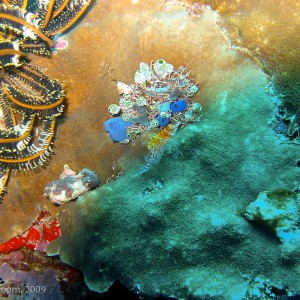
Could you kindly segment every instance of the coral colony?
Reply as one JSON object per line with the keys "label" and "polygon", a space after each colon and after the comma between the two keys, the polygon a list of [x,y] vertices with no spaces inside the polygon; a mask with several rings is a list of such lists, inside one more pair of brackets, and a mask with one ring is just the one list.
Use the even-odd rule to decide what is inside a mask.
{"label": "coral colony", "polygon": [[[56,119],[63,111],[64,92],[61,84],[56,80],[48,78],[43,72],[42,68],[30,64],[27,58],[27,53],[34,53],[40,55],[50,55],[52,49],[55,45],[54,40],[56,35],[68,30],[80,17],[93,0],[46,1],[42,0],[32,1],[31,5],[27,0],[5,0],[0,5],[0,196],[5,188],[11,170],[28,169],[36,168],[44,164],[52,151],[51,146],[55,128]],[[40,128],[38,136],[34,134],[35,126]]]}
{"label": "coral colony", "polygon": [[105,121],[104,126],[107,131],[114,142],[127,143],[133,140],[144,131],[156,128],[160,130],[157,134],[153,136],[148,144],[149,153],[145,158],[146,164],[140,172],[142,174],[158,163],[162,155],[165,148],[164,146],[180,126],[184,126],[193,121],[199,120],[202,110],[202,106],[198,103],[196,103],[191,100],[194,94],[198,92],[197,84],[190,77],[190,73],[182,66],[175,70],[173,66],[162,59],[160,59],[150,65],[150,66],[142,61],[134,76],[135,84],[128,85],[121,82],[117,82],[117,87],[121,97],[118,104],[113,104],[109,105],[108,110],[113,117],[109,120]]}

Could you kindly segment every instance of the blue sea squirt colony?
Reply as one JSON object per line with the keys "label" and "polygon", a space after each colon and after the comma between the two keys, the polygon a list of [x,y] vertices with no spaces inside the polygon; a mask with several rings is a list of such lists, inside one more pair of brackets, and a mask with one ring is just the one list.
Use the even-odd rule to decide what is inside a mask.
{"label": "blue sea squirt colony", "polygon": [[[28,0],[4,0],[0,5],[0,196],[5,188],[11,170],[30,169],[36,168],[44,164],[52,151],[51,146],[55,128],[56,119],[63,111],[64,92],[61,83],[54,79],[50,79],[43,73],[43,69],[30,63],[27,57],[28,52],[40,55],[50,55],[56,36],[69,29],[82,15],[93,0],[39,0],[28,2]],[[39,128],[37,137],[34,128]]]}
{"label": "blue sea squirt colony", "polygon": [[159,129],[158,133],[152,137],[148,144],[149,153],[145,158],[146,164],[139,173],[143,173],[147,171],[154,165],[158,163],[164,151],[167,142],[180,126],[184,126],[193,121],[199,120],[202,112],[202,106],[198,103],[192,101],[193,95],[198,92],[197,84],[190,77],[190,72],[185,68],[181,66],[175,70],[173,65],[168,63],[163,59],[159,59],[149,65],[143,62],[140,65],[134,76],[135,84],[128,85],[121,82],[117,82],[117,87],[121,97],[118,104],[112,104],[107,108],[113,117],[104,123],[105,128],[115,142],[127,143],[135,139],[138,135],[147,130],[155,129]]}

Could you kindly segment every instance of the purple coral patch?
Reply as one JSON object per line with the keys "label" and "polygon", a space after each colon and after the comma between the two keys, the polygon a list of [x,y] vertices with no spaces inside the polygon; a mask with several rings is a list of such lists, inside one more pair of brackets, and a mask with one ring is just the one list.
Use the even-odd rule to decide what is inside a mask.
{"label": "purple coral patch", "polygon": [[67,48],[68,46],[68,42],[67,40],[63,38],[59,38],[55,43],[54,46],[55,50],[62,50]]}

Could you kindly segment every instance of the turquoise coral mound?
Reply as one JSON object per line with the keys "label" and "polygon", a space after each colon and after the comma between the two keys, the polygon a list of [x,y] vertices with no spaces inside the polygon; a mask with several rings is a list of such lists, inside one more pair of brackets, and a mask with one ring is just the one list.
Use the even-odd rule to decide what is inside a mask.
{"label": "turquoise coral mound", "polygon": [[[144,163],[140,158],[127,158],[126,173],[115,181],[87,194],[74,203],[70,203],[59,215],[63,236],[49,248],[49,253],[59,254],[64,262],[80,268],[84,272],[89,288],[103,292],[117,279],[131,289],[136,288],[150,296],[171,296],[184,299],[247,299],[259,289],[259,295],[272,295],[275,289],[287,295],[299,294],[299,258],[283,264],[279,241],[244,219],[240,213],[262,190],[275,190],[279,187],[297,191],[300,170],[296,165],[299,155],[298,145],[280,143],[267,121],[273,117],[274,104],[265,93],[266,77],[245,59],[241,64],[233,86],[220,82],[220,91],[216,91],[202,121],[191,124],[176,133],[169,142],[166,151],[159,164],[141,176],[135,174]],[[257,282],[257,277],[264,279]]]}

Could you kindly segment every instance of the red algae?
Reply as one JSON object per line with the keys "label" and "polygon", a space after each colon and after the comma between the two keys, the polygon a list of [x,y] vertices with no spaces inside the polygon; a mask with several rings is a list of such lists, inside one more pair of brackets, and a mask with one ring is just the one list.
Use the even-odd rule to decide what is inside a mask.
{"label": "red algae", "polygon": [[44,208],[39,214],[36,219],[31,226],[24,232],[1,244],[0,245],[0,253],[7,254],[13,251],[18,250],[22,248],[33,250],[46,251],[46,248],[49,243],[50,242],[56,239],[61,235],[60,228],[57,218],[52,217],[50,213]]}

